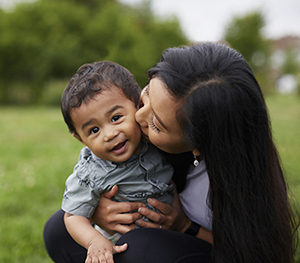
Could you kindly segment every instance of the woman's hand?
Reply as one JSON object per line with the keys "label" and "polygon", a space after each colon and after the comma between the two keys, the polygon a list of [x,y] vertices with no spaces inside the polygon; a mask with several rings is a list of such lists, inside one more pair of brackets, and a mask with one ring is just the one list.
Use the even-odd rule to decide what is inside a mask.
{"label": "woman's hand", "polygon": [[169,205],[152,198],[148,199],[149,204],[162,212],[158,213],[144,207],[139,208],[138,212],[142,215],[147,217],[156,223],[147,222],[141,219],[137,220],[136,223],[138,226],[146,228],[160,228],[174,230],[180,232],[184,232],[188,227],[191,221],[188,219],[183,210],[177,193],[175,183],[174,186],[174,198],[172,206]]}
{"label": "woman's hand", "polygon": [[[187,230],[191,223],[191,221],[185,214],[183,210],[177,193],[175,184],[173,182],[174,186],[174,198],[172,206],[169,205],[152,198],[148,200],[149,204],[161,211],[161,214],[144,207],[139,208],[138,212],[155,222],[153,223],[147,222],[141,219],[137,219],[136,223],[138,226],[146,228],[158,228],[174,230],[183,233]],[[212,232],[208,230],[203,227],[201,227],[196,237],[201,239],[209,243],[213,244],[213,237]]]}
{"label": "woman's hand", "polygon": [[137,210],[145,205],[143,203],[127,202],[115,202],[110,199],[118,193],[118,187],[114,186],[110,191],[102,194],[97,208],[92,216],[91,221],[99,226],[110,234],[114,234],[116,232],[123,234],[135,228],[135,221],[141,218],[141,214],[137,212],[133,213],[129,213],[132,211]]}

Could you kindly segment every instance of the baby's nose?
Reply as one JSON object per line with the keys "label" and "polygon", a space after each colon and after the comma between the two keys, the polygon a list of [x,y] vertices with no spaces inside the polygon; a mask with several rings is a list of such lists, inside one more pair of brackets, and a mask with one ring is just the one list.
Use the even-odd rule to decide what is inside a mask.
{"label": "baby's nose", "polygon": [[113,130],[111,129],[107,131],[104,137],[104,141],[107,142],[113,139],[118,136],[120,132],[117,130]]}

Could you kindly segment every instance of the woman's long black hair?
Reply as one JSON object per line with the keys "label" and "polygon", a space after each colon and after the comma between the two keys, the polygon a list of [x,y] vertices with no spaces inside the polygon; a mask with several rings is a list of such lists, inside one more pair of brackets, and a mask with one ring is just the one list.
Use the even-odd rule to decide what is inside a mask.
{"label": "woman's long black hair", "polygon": [[213,43],[204,43],[192,47],[174,48],[168,49],[163,55],[161,61],[148,71],[149,78],[155,76],[164,81],[170,93],[174,98],[182,100],[182,106],[177,113],[177,117],[188,143],[194,148],[198,149],[205,161],[210,182],[209,199],[209,205],[213,212],[212,228],[214,239],[213,257],[215,262],[238,263],[292,263],[295,246],[297,224],[289,204],[287,189],[277,151],[272,138],[272,132],[266,105],[259,85],[250,67],[239,53],[224,45]]}

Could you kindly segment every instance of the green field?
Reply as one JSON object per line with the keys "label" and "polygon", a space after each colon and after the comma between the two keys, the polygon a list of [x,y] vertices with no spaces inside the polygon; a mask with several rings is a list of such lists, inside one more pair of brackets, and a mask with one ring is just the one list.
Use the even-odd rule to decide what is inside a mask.
{"label": "green field", "polygon": [[[37,262],[41,263],[52,262],[47,256],[42,239],[43,226],[50,215],[59,209],[64,189],[64,183],[67,177],[71,173],[82,145],[68,134],[67,128],[62,119],[59,108],[15,108],[0,108],[0,125],[1,129],[0,146],[0,262],[7,263],[28,263]],[[295,96],[274,96],[267,99],[272,119],[275,140],[281,155],[288,182],[294,199],[300,201],[300,98]]]}

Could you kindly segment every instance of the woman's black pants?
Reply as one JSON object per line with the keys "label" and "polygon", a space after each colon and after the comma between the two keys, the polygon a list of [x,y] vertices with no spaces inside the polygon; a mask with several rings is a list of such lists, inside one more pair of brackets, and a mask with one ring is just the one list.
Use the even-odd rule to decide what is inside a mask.
{"label": "woman's black pants", "polygon": [[[128,232],[119,239],[116,245],[127,243],[128,247],[127,251],[114,255],[114,262],[117,263],[188,263],[206,263],[211,262],[211,257],[212,245],[200,239],[173,231],[146,228],[148,229],[138,229]],[[64,224],[64,212],[60,209],[47,222],[44,229],[44,237],[45,245],[49,255],[55,263],[81,263],[85,262],[87,250],[76,243],[68,233]]]}

